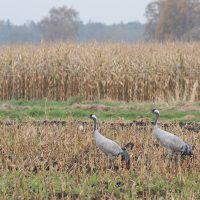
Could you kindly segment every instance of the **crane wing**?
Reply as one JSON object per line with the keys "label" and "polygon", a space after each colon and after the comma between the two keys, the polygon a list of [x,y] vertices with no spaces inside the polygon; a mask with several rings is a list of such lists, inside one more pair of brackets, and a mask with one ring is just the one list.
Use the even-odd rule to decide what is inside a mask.
{"label": "crane wing", "polygon": [[154,133],[156,137],[162,145],[169,149],[173,151],[180,151],[180,153],[183,149],[183,148],[186,144],[182,139],[177,136],[173,134],[163,130],[159,128],[154,129],[155,132]]}
{"label": "crane wing", "polygon": [[115,142],[107,138],[102,135],[97,131],[95,131],[95,135],[96,141],[97,146],[106,154],[111,156],[115,156],[119,155],[119,153],[123,152],[123,151],[119,145]]}

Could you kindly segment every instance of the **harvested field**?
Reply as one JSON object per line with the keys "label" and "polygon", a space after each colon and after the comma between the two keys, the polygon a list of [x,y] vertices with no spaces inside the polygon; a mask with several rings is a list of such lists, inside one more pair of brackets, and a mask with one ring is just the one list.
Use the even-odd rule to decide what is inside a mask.
{"label": "harvested field", "polygon": [[198,133],[183,127],[178,124],[169,124],[165,128],[169,131],[174,132],[189,143],[194,144],[194,157],[181,160],[179,157],[173,160],[167,159],[166,152],[152,137],[152,126],[149,124],[141,125],[134,123],[129,126],[116,125],[120,122],[104,123],[99,124],[101,130],[104,135],[116,141],[123,146],[129,143],[134,144],[133,148],[127,148],[131,158],[131,169],[127,170],[123,168],[120,159],[115,159],[115,169],[110,169],[108,158],[96,148],[91,123],[87,123],[87,129],[79,129],[80,122],[75,121],[64,123],[51,122],[31,123],[14,123],[9,125],[1,123],[0,127],[0,152],[1,156],[0,163],[0,194],[3,199],[30,199],[34,198],[43,199],[53,198],[84,199],[99,199],[103,198],[108,199],[113,198],[120,199],[157,199],[161,198],[166,199],[200,199],[200,158],[199,131]]}
{"label": "harvested field", "polygon": [[[40,121],[26,121],[20,122],[9,120],[2,120],[4,121],[0,121],[0,125],[3,126],[15,126],[13,125],[22,126],[28,126],[26,125],[33,126],[68,126],[83,127],[84,130],[87,130],[89,126],[91,126],[90,122],[77,120],[69,121],[60,121],[54,120],[50,121],[46,120]],[[121,130],[134,126],[143,128],[154,125],[153,124],[153,122],[148,121],[150,120],[147,120],[143,121],[124,122],[120,122],[118,121],[112,122],[104,121],[100,123],[100,126],[104,126],[109,127],[109,128],[114,130],[119,129],[123,129]],[[195,133],[200,133],[200,123],[196,122],[170,122],[162,123],[164,122],[159,122],[158,124],[165,129],[172,126],[180,126],[181,129],[185,129],[189,131],[193,131]]]}

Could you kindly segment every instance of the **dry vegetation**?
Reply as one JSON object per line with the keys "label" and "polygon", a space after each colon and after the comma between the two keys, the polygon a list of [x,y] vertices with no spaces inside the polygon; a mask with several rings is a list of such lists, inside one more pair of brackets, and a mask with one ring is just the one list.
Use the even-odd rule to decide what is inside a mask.
{"label": "dry vegetation", "polygon": [[96,98],[101,99],[123,100],[128,101],[157,101],[161,100],[168,101],[174,101],[187,100],[191,101],[200,100],[200,87],[199,83],[200,79],[200,43],[141,44],[100,44],[96,43],[82,44],[70,44],[51,44],[7,46],[1,46],[0,53],[0,99],[37,99],[46,98],[54,100],[65,100],[71,97],[78,96],[88,100],[92,100]]}
{"label": "dry vegetation", "polygon": [[167,129],[174,132],[190,143],[194,144],[194,159],[188,158],[181,160],[169,160],[164,149],[158,145],[156,141],[152,138],[152,130],[150,125],[143,127],[135,126],[134,123],[131,127],[111,126],[104,124],[100,125],[102,132],[108,137],[113,139],[123,145],[131,142],[136,145],[132,150],[128,149],[131,159],[131,166],[130,170],[122,169],[120,159],[115,160],[115,165],[120,168],[114,170],[110,169],[108,159],[96,148],[94,137],[92,131],[92,123],[82,130],[77,123],[69,123],[66,125],[40,125],[36,126],[30,123],[25,125],[17,124],[6,126],[1,124],[0,133],[0,152],[1,156],[0,163],[0,196],[4,199],[46,199],[50,198],[83,199],[137,199],[200,199],[200,147],[199,143],[200,135],[186,129],[181,129],[178,124],[171,124]]}
{"label": "dry vegetation", "polygon": [[[193,159],[189,158],[170,160],[166,157],[165,151],[152,137],[151,125],[143,126],[136,126],[133,122],[132,126],[112,125],[113,121],[109,123],[101,123],[102,132],[108,137],[123,145],[131,142],[135,144],[134,149],[128,149],[131,157],[131,170],[123,169],[120,159],[115,160],[115,169],[110,168],[108,159],[96,148],[91,126],[82,127],[73,122],[64,123],[36,124],[32,122],[22,123],[1,123],[0,128],[0,195],[2,199],[48,199],[52,198],[85,199],[134,199],[138,198],[143,199],[200,199],[200,147],[199,143],[200,139],[199,130],[187,129],[177,123],[166,126],[167,130],[174,132],[182,138],[195,146]],[[100,44],[96,43],[80,44],[47,44],[33,45],[1,46],[0,53],[0,100],[15,99],[33,99],[64,100],[74,97],[81,100],[105,99],[131,101],[192,101],[200,101],[200,44],[196,43],[142,44]],[[108,106],[84,105],[74,104],[74,108],[108,111],[112,108]],[[2,112],[9,109],[13,111],[20,107],[8,107],[5,103],[1,108]],[[30,108],[23,106],[24,110]]]}

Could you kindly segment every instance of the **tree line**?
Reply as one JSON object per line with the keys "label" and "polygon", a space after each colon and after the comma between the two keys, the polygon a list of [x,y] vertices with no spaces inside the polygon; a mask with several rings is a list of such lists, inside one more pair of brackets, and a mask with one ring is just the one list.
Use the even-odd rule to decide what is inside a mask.
{"label": "tree line", "polygon": [[166,41],[195,41],[200,40],[200,0],[154,0],[148,4],[145,11],[145,15],[147,20],[146,24],[142,24],[138,22],[122,23],[110,25],[109,26],[102,23],[98,23],[90,22],[86,24],[82,23],[78,12],[71,8],[65,6],[51,9],[46,17],[37,23],[30,21],[20,26],[13,25],[9,20],[6,21],[0,20],[0,44],[13,43],[20,43],[25,42],[30,43],[37,43],[43,41],[90,41],[92,40],[102,42],[110,41],[111,42],[129,42],[152,41],[157,41],[161,42]]}
{"label": "tree line", "polygon": [[90,22],[84,25],[80,20],[78,12],[74,9],[65,6],[57,8],[52,8],[49,12],[47,16],[43,18],[40,22],[36,23],[34,21],[30,21],[21,26],[17,26],[11,23],[9,20],[5,21],[0,21],[0,44],[15,43],[20,43],[25,42],[30,43],[37,43],[43,41],[92,41],[90,40],[102,42],[108,41],[113,42],[121,42],[119,41],[128,42],[136,42],[144,40],[144,35],[145,25],[138,22],[132,22],[126,24],[122,23],[110,25],[106,25],[102,23],[98,23]]}

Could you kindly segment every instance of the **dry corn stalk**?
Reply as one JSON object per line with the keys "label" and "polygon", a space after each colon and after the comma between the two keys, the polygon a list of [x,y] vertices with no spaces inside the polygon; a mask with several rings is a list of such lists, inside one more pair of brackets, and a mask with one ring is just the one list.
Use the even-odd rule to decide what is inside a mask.
{"label": "dry corn stalk", "polygon": [[69,43],[64,44],[17,45],[11,47],[3,46],[0,50],[0,99],[4,100],[13,98],[18,99],[38,99],[47,98],[53,100],[65,100],[71,97],[80,96],[88,100],[92,100],[96,98],[129,101],[177,101],[184,100],[196,101],[200,100],[200,87],[198,83],[200,79],[200,65],[199,50],[200,45],[197,43],[177,43],[155,44],[109,44],[89,43],[85,44]]}

